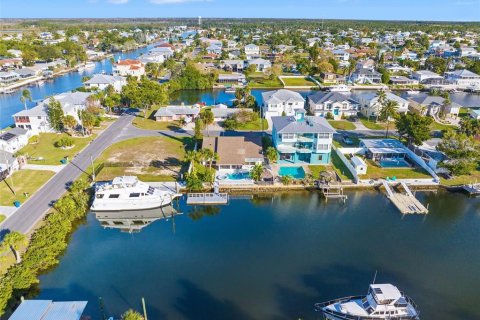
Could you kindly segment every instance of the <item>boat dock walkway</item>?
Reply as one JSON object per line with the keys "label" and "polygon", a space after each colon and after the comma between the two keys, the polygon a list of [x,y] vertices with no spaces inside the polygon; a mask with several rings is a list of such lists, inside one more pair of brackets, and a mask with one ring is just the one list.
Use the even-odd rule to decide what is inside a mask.
{"label": "boat dock walkway", "polygon": [[397,192],[389,185],[387,181],[383,180],[382,183],[387,193],[387,196],[399,210],[403,214],[424,214],[428,213],[428,209],[417,199],[415,197],[411,191],[408,187],[406,183],[402,182],[400,184],[405,191],[405,194]]}
{"label": "boat dock walkway", "polygon": [[228,204],[229,198],[228,193],[190,193],[188,194],[187,195],[187,205],[203,205]]}
{"label": "boat dock walkway", "polygon": [[480,183],[478,183],[474,184],[464,185],[462,188],[470,195],[480,195]]}

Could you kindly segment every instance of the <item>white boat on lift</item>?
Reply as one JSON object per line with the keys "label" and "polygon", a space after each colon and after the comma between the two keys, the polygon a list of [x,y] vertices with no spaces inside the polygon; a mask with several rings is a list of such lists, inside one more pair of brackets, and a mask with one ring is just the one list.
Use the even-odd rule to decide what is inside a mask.
{"label": "white boat on lift", "polygon": [[415,95],[420,94],[420,91],[416,90],[408,90],[406,93],[409,95]]}
{"label": "white boat on lift", "polygon": [[112,181],[101,183],[97,183],[95,187],[95,196],[91,208],[93,212],[106,211],[114,211],[141,210],[157,208],[168,205],[177,197],[182,196],[169,189],[162,189],[153,187],[133,176],[115,177]]}
{"label": "white boat on lift", "polygon": [[349,86],[345,85],[334,85],[336,86],[331,86],[329,89],[330,92],[350,92],[351,90],[351,88]]}
{"label": "white boat on lift", "polygon": [[414,302],[407,296],[400,292],[398,288],[391,284],[370,284],[367,296],[354,296],[342,298],[322,303],[315,304],[315,311],[322,312],[326,320],[415,320],[419,320],[419,312]]}

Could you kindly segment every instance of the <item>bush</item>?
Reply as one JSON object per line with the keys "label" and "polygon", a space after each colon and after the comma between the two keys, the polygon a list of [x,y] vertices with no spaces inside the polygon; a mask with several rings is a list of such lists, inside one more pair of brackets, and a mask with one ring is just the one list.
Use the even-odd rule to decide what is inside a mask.
{"label": "bush", "polygon": [[330,112],[327,113],[325,118],[329,120],[333,120],[334,118],[332,113]]}
{"label": "bush", "polygon": [[55,142],[55,147],[60,148],[72,147],[74,144],[74,139],[70,137],[64,137],[59,140]]}
{"label": "bush", "polygon": [[39,142],[39,138],[36,134],[35,136],[33,136],[29,139],[29,143],[31,144],[35,144]]}

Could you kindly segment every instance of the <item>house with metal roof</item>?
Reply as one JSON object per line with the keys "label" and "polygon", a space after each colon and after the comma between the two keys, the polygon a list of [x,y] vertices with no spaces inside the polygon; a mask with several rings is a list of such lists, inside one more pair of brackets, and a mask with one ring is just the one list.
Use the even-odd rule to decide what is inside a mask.
{"label": "house with metal roof", "polygon": [[[376,117],[379,115],[382,105],[380,104],[378,96],[376,92],[367,93],[360,98],[360,107],[359,111],[366,117]],[[398,107],[397,110],[398,113],[407,113],[409,109],[409,101],[403,98],[388,91],[385,91],[386,99],[391,101],[395,101]]]}
{"label": "house with metal roof", "polygon": [[262,113],[264,118],[268,119],[274,116],[294,116],[296,110],[300,109],[304,109],[305,105],[305,101],[303,97],[297,92],[289,90],[283,89],[279,89],[281,90],[270,91],[262,93],[263,104],[262,105]]}
{"label": "house with metal roof", "polygon": [[409,99],[409,111],[423,115],[429,115],[431,116],[436,115],[440,112],[447,116],[458,116],[460,109],[462,106],[457,103],[453,102],[448,103],[446,99],[442,97],[438,96],[428,96],[424,97],[414,98]]}
{"label": "house with metal roof", "polygon": [[82,316],[84,310],[87,304],[87,301],[75,301],[55,302],[51,300],[24,300],[11,316],[9,320],[79,320]]}
{"label": "house with metal roof", "polygon": [[278,163],[283,164],[301,163],[316,164],[328,164],[330,161],[333,136],[336,131],[328,122],[325,118],[312,116],[305,116],[305,110],[297,109],[294,116],[276,116],[272,117],[272,136],[273,144],[278,153]]}
{"label": "house with metal roof", "polygon": [[84,84],[85,88],[90,89],[97,89],[102,90],[106,89],[110,85],[116,90],[114,91],[120,92],[125,84],[126,86],[126,78],[121,76],[116,75],[98,74],[94,74],[91,79],[87,80]]}
{"label": "house with metal roof", "polygon": [[307,101],[310,112],[313,116],[326,117],[328,113],[336,120],[346,117],[355,116],[359,110],[360,103],[346,95],[339,92],[318,92],[314,94],[307,97]]}
{"label": "house with metal roof", "polygon": [[464,87],[476,86],[480,86],[480,75],[477,74],[465,69],[461,70],[456,70],[451,72],[447,72],[446,75],[446,80],[451,83],[454,84]]}

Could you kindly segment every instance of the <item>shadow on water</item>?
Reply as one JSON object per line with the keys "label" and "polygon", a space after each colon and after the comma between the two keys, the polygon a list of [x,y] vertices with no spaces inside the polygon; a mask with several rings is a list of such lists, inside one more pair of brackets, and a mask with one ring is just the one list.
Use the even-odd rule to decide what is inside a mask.
{"label": "shadow on water", "polygon": [[178,282],[183,291],[183,295],[177,298],[175,304],[175,309],[182,315],[184,319],[199,320],[197,319],[220,320],[228,319],[231,320],[245,320],[254,319],[234,303],[229,300],[221,300],[215,297],[211,294],[188,280],[182,279],[178,281]]}

